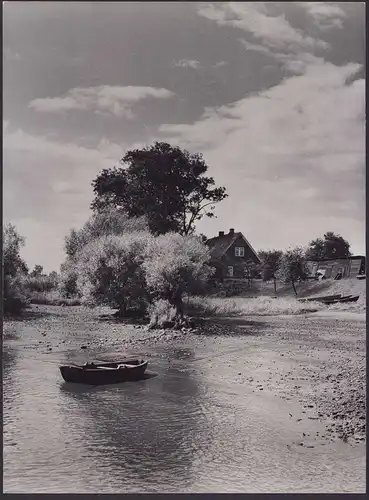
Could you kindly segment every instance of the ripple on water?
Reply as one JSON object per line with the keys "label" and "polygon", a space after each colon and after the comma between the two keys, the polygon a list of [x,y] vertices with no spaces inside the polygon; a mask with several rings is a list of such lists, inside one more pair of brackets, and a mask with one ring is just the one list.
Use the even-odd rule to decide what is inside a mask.
{"label": "ripple on water", "polygon": [[[29,350],[9,352],[4,372],[4,487],[6,492],[162,492],[210,492],[279,491],[295,491],[314,481],[324,487],[324,480],[336,481],[340,474],[347,480],[343,459],[338,457],[331,468],[324,468],[324,464],[332,465],[328,459],[316,454],[314,450],[293,449],[286,454],[285,435],[280,435],[272,414],[258,405],[240,390],[231,390],[222,383],[222,373],[214,382],[194,363],[193,351],[183,349],[177,355],[173,366],[163,356],[152,354],[150,366],[160,376],[136,383],[129,383],[114,387],[67,389],[61,384],[57,366],[50,363],[36,363]],[[359,469],[361,455],[352,456]],[[340,456],[348,452],[346,447]]]}

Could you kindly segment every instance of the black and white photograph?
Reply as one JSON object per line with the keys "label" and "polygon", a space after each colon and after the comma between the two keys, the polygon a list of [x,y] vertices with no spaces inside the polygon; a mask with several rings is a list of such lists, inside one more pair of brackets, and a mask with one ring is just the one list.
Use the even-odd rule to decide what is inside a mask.
{"label": "black and white photograph", "polygon": [[3,5],[3,492],[28,494],[231,493],[366,493],[366,291],[365,2],[211,2],[7,1]]}

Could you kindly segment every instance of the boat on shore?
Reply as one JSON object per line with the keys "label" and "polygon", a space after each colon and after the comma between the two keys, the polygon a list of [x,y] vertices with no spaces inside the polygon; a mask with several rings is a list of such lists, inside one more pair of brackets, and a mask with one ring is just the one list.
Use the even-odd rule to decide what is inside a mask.
{"label": "boat on shore", "polygon": [[360,296],[359,295],[357,296],[348,295],[348,296],[341,297],[340,299],[328,302],[324,302],[327,303],[329,305],[339,303],[346,303],[357,302]]}
{"label": "boat on shore", "polygon": [[345,303],[357,302],[359,298],[359,295],[355,296],[350,295],[344,296],[340,294],[338,295],[325,296],[302,299],[298,299],[299,301],[303,303],[312,302],[316,301],[326,305],[330,305],[334,304]]}
{"label": "boat on shore", "polygon": [[94,363],[93,362],[82,365],[67,365],[59,366],[60,373],[65,381],[71,383],[76,383],[90,385],[102,385],[115,384],[129,381],[133,381],[142,379],[148,365],[148,361],[133,359],[116,362]]}
{"label": "boat on shore", "polygon": [[337,295],[323,296],[316,297],[304,298],[298,299],[299,302],[312,302],[316,301],[317,302],[323,302],[341,299],[341,294],[335,294]]}

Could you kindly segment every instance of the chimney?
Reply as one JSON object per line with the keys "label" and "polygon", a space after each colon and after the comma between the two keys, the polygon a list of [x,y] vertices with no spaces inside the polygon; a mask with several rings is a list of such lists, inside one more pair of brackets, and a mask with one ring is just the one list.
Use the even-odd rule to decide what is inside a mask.
{"label": "chimney", "polygon": [[224,231],[219,231],[219,237],[224,236]]}
{"label": "chimney", "polygon": [[229,233],[229,234],[233,235],[234,233],[234,228],[230,228]]}

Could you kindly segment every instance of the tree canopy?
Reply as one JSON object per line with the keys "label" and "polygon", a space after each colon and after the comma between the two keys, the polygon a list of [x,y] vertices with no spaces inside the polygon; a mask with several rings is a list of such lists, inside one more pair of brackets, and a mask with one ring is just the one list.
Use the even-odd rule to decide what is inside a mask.
{"label": "tree canopy", "polygon": [[28,300],[23,281],[24,276],[29,272],[26,264],[20,255],[20,250],[25,244],[25,240],[17,231],[16,227],[11,224],[6,224],[3,229],[3,305],[5,313],[17,313],[28,304]]}
{"label": "tree canopy", "polygon": [[91,305],[106,305],[118,309],[124,314],[133,301],[143,301],[145,297],[145,279],[142,267],[146,247],[151,237],[150,233],[143,231],[118,235],[104,235],[90,242],[79,252],[76,264],[77,280],[77,286],[85,303]]}
{"label": "tree canopy", "polygon": [[261,262],[259,268],[261,272],[261,276],[263,281],[267,281],[272,280],[274,281],[274,288],[276,293],[276,274],[278,270],[283,253],[282,251],[276,250],[268,250],[264,251],[259,251],[258,254]]}
{"label": "tree canopy", "polygon": [[341,236],[332,232],[325,233],[323,238],[318,238],[310,242],[308,248],[306,252],[306,258],[309,260],[314,260],[333,259],[346,258],[351,255],[349,242],[347,241]]}
{"label": "tree canopy", "polygon": [[9,223],[4,226],[3,231],[3,268],[4,276],[10,276],[15,277],[17,273],[26,274],[28,273],[28,268],[24,260],[21,258],[20,253],[21,248],[25,246],[25,238],[19,235],[15,226]]}
{"label": "tree canopy", "polygon": [[62,268],[62,287],[65,296],[78,295],[86,305],[106,305],[118,309],[123,316],[128,310],[146,309],[157,301],[162,299],[170,304],[179,318],[183,315],[182,300],[183,293],[196,283],[206,279],[211,272],[207,264],[209,257],[209,249],[198,236],[170,233],[156,236],[148,231],[145,218],[139,217],[128,219],[122,208],[106,208],[94,214],[80,230],[71,231],[66,240],[67,259]]}
{"label": "tree canopy", "polygon": [[194,284],[200,281],[205,282],[213,272],[213,269],[207,264],[210,259],[210,252],[208,247],[202,242],[200,237],[169,233],[154,238],[150,241],[146,251],[146,258],[143,265],[148,290],[156,297],[164,298],[176,309],[177,315],[183,316],[182,299],[183,293],[189,291]]}
{"label": "tree canopy", "polygon": [[67,257],[65,261],[61,266],[60,290],[62,295],[67,298],[75,297],[80,295],[77,284],[77,270],[76,266],[79,254],[87,245],[101,237],[109,235],[118,235],[135,231],[148,231],[148,225],[145,217],[135,217],[129,218],[126,212],[121,208],[115,208],[110,206],[106,206],[100,211],[93,214],[80,230],[71,229],[69,233],[65,238],[65,245],[64,247]]}
{"label": "tree canopy", "polygon": [[155,142],[154,145],[139,149],[128,151],[121,161],[122,168],[104,169],[92,183],[95,198],[91,207],[98,212],[107,207],[120,207],[124,209],[129,217],[147,216],[150,231],[155,234],[163,234],[167,232],[174,232],[184,235],[192,234],[195,229],[195,223],[205,216],[214,217],[215,204],[223,200],[227,195],[224,187],[216,187],[214,179],[204,175],[208,168],[201,154],[193,154],[164,142]]}
{"label": "tree canopy", "polygon": [[41,265],[35,265],[35,266],[31,273],[30,274],[31,277],[39,277],[43,275],[43,266]]}
{"label": "tree canopy", "polygon": [[295,247],[284,252],[281,258],[276,276],[280,280],[285,283],[291,283],[294,291],[297,296],[297,293],[295,285],[296,281],[305,280],[308,275],[308,270],[306,264],[305,255],[304,250],[300,247]]}

